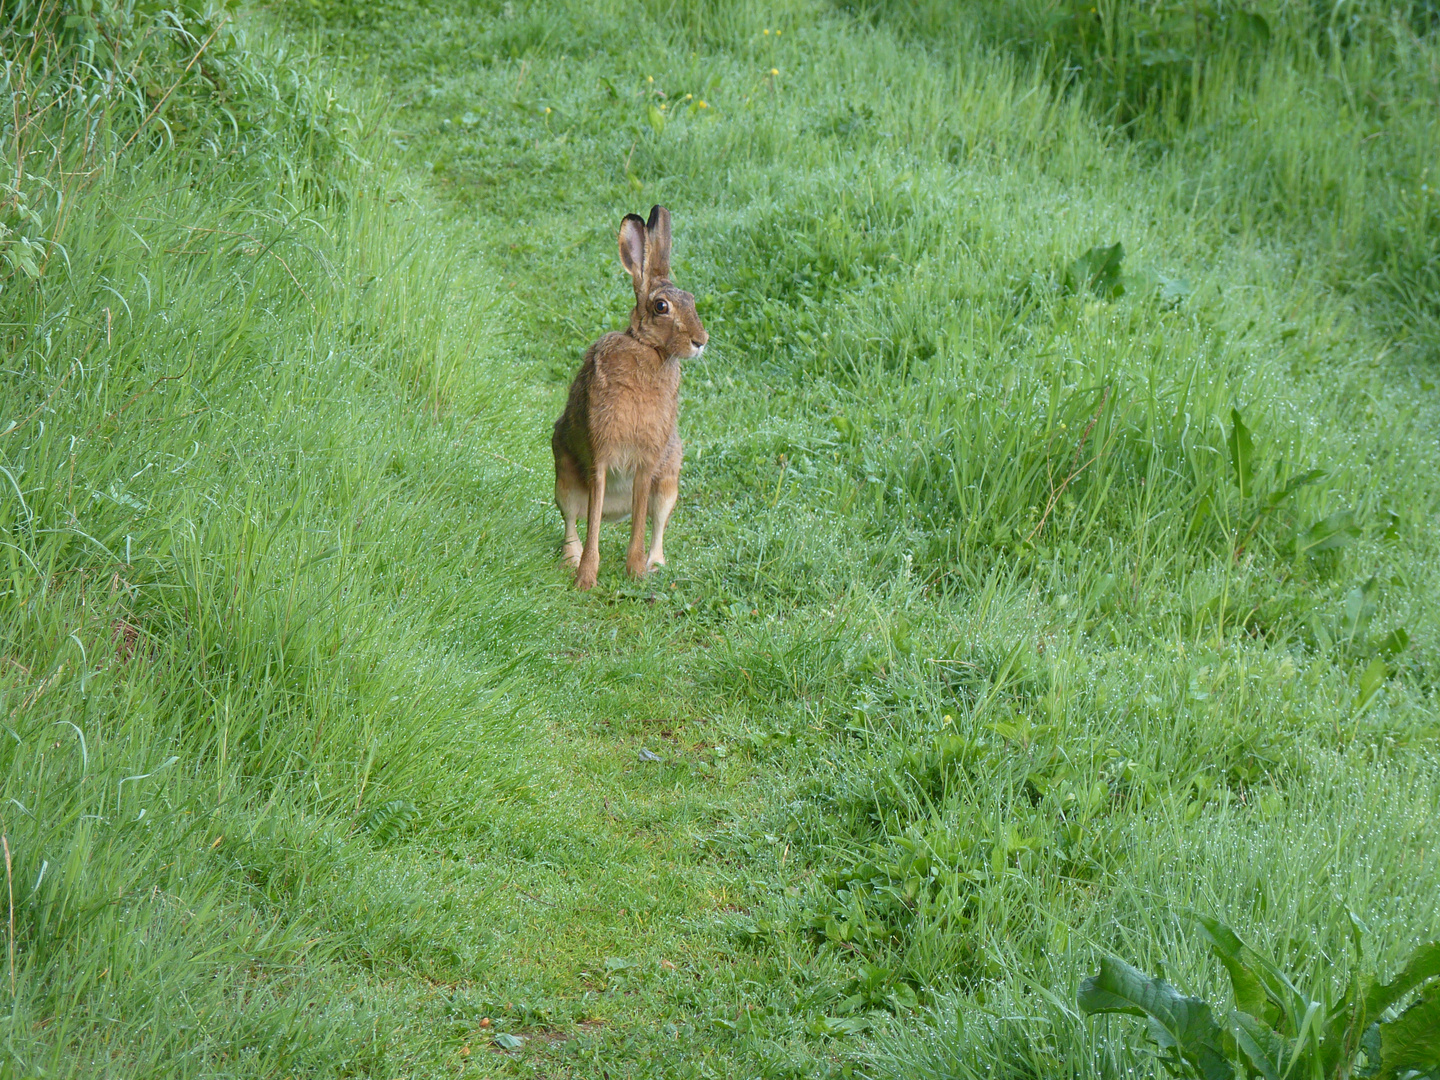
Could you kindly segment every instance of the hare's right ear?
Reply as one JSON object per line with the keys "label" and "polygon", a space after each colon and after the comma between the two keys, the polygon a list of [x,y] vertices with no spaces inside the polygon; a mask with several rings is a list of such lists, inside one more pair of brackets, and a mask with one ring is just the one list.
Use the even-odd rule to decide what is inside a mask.
{"label": "hare's right ear", "polygon": [[646,236],[646,225],[644,219],[634,214],[629,214],[623,219],[618,239],[621,263],[632,277],[637,297],[642,295],[644,291]]}
{"label": "hare's right ear", "polygon": [[649,220],[646,225],[647,244],[646,249],[646,270],[651,277],[659,279],[668,279],[670,274],[671,234],[671,217],[669,212],[664,206],[656,205],[652,207]]}

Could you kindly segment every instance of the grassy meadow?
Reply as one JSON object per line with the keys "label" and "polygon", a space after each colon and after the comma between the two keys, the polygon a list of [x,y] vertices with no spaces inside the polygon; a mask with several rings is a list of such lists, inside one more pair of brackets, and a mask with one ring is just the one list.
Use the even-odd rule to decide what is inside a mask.
{"label": "grassy meadow", "polygon": [[[817,0],[319,0],[221,5],[19,0],[0,11],[6,169],[0,182],[0,714],[0,826],[6,875],[0,1077],[1093,1077],[1165,1075],[1138,1022],[1084,1017],[1076,987],[1111,954],[1224,1008],[1231,991],[1195,916],[1223,919],[1326,1009],[1361,972],[1390,977],[1417,945],[1440,938],[1440,127],[1440,46],[1433,6],[1379,3],[828,3]],[[625,526],[604,529],[600,585],[581,595],[560,563],[548,434],[586,345],[624,322],[633,297],[616,255],[618,221],[656,202],[674,213],[676,283],[694,292],[712,344],[684,373],[681,430],[688,451],[664,569],[638,583],[623,576]]]}

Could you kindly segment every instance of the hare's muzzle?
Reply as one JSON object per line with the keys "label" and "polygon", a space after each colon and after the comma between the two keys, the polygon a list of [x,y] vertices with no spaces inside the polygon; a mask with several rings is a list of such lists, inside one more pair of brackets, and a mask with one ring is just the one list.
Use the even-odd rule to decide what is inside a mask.
{"label": "hare's muzzle", "polygon": [[696,358],[701,355],[708,341],[708,334],[697,320],[689,336],[691,348],[690,358]]}

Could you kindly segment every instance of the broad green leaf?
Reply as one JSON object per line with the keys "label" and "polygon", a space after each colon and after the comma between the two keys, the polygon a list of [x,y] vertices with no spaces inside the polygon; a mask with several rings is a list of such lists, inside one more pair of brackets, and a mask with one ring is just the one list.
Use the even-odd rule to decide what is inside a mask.
{"label": "broad green leaf", "polygon": [[1252,491],[1253,449],[1251,434],[1245,426],[1238,409],[1232,409],[1232,428],[1227,441],[1233,470],[1241,498],[1247,498]]}
{"label": "broad green leaf", "polygon": [[1192,1044],[1182,1048],[1167,1028],[1153,1016],[1147,1019],[1147,1034],[1160,1050],[1159,1059],[1173,1075],[1197,1076],[1204,1080],[1234,1080],[1234,1072],[1225,1031],[1217,1029],[1217,1038],[1212,1042]]}
{"label": "broad green leaf", "polygon": [[1102,957],[1099,973],[1082,980],[1077,997],[1081,1010],[1088,1014],[1115,1012],[1146,1016],[1151,1020],[1151,1036],[1163,1047],[1171,1047],[1179,1057],[1198,1071],[1205,1080],[1230,1080],[1234,1072],[1222,1049],[1223,1033],[1206,1002],[1201,999],[1183,996],[1162,979],[1152,979],[1137,969],[1114,957]]}
{"label": "broad green leaf", "polygon": [[[1320,1041],[1319,1065],[1325,1076],[1334,1076],[1342,1056],[1353,1065],[1356,1052],[1356,1032],[1364,1033],[1365,1020],[1362,1014],[1364,992],[1374,983],[1373,978],[1362,978],[1357,974],[1352,976],[1351,984],[1339,1000],[1334,1003],[1319,1035]],[[1361,954],[1359,920],[1348,910],[1358,958]]]}
{"label": "broad green leaf", "polygon": [[1283,1062],[1291,1055],[1292,1051],[1286,1040],[1261,1020],[1247,1012],[1232,1010],[1226,1018],[1226,1026],[1250,1070],[1269,1080],[1281,1080]]}
{"label": "broad green leaf", "polygon": [[[1309,998],[1298,990],[1274,963],[1247,945],[1226,925],[1206,916],[1195,915],[1205,936],[1231,976],[1238,1006],[1278,1030],[1287,1021],[1292,1032],[1310,1003]],[[1259,988],[1264,1000],[1256,1000],[1252,978]],[[1241,983],[1237,984],[1232,962],[1240,968]]]}
{"label": "broad green leaf", "polygon": [[1393,630],[1383,638],[1376,646],[1378,654],[1388,660],[1397,656],[1408,648],[1409,642],[1409,636],[1407,631],[1402,627]]}
{"label": "broad green leaf", "polygon": [[1077,258],[1065,271],[1064,286],[1067,292],[1078,292],[1089,290],[1112,299],[1124,294],[1124,284],[1120,273],[1124,255],[1123,245],[1118,242],[1110,247],[1096,245]]}
{"label": "broad green leaf", "polygon": [[1404,968],[1389,983],[1372,985],[1364,998],[1365,1016],[1374,1021],[1388,1008],[1398,1002],[1407,994],[1431,979],[1440,977],[1440,942],[1432,942],[1418,948],[1411,955]]}
{"label": "broad green leaf", "polygon": [[1117,296],[1124,292],[1121,280],[1121,267],[1124,256],[1123,245],[1118,242],[1107,249],[1102,249],[1096,253],[1099,257],[1092,261],[1093,269],[1091,277],[1091,287],[1104,295]]}
{"label": "broad green leaf", "polygon": [[1424,996],[1404,1011],[1394,1021],[1380,1024],[1381,1044],[1381,1076],[1393,1077],[1405,1070],[1427,1071],[1440,1070],[1440,986],[1435,986]]}
{"label": "broad green leaf", "polygon": [[1389,669],[1384,659],[1378,656],[1373,659],[1361,674],[1355,706],[1357,712],[1365,707],[1385,683],[1389,676]]}
{"label": "broad green leaf", "polygon": [[1380,1074],[1381,1044],[1380,1025],[1372,1022],[1362,1034],[1358,1046],[1359,1053],[1364,1055],[1365,1063],[1357,1067],[1353,1075],[1361,1080],[1368,1080]]}
{"label": "broad green leaf", "polygon": [[1148,977],[1133,967],[1115,958],[1102,957],[1100,973],[1083,979],[1076,997],[1081,1010],[1088,1015],[1117,1012],[1140,1016],[1148,1015],[1149,1004],[1157,993]]}
{"label": "broad green leaf", "polygon": [[10,246],[0,250],[0,252],[15,270],[22,272],[32,280],[38,278],[40,274],[39,268],[31,252],[37,248],[23,237]]}
{"label": "broad green leaf", "polygon": [[1355,948],[1357,959],[1363,954],[1362,939],[1370,933],[1369,928],[1355,912],[1347,906],[1345,910],[1350,930],[1352,943]]}
{"label": "broad green leaf", "polygon": [[1297,554],[1311,555],[1345,546],[1361,535],[1362,529],[1355,523],[1353,512],[1344,509],[1314,523],[1297,538]]}
{"label": "broad green leaf", "polygon": [[1196,917],[1209,944],[1228,972],[1236,1005],[1239,1010],[1254,1017],[1265,1017],[1267,1000],[1262,980],[1245,961],[1246,946],[1229,927],[1212,918],[1198,915]]}
{"label": "broad green leaf", "polygon": [[1352,644],[1364,640],[1365,632],[1370,620],[1374,613],[1379,589],[1378,578],[1373,575],[1368,580],[1347,594],[1340,630],[1340,636],[1345,644]]}
{"label": "broad green leaf", "polygon": [[1162,274],[1158,276],[1160,286],[1159,290],[1162,301],[1176,302],[1184,299],[1193,293],[1193,286],[1188,280],[1182,277],[1171,278]]}
{"label": "broad green leaf", "polygon": [[662,134],[665,126],[665,115],[652,103],[647,104],[647,118],[650,125],[657,135]]}
{"label": "broad green leaf", "polygon": [[1399,539],[1401,516],[1393,511],[1386,511],[1384,527],[1381,531],[1381,539],[1388,541],[1394,541]]}
{"label": "broad green leaf", "polygon": [[833,1017],[821,1015],[813,1018],[808,1025],[812,1033],[818,1036],[844,1036],[861,1034],[872,1026],[870,1021],[862,1016]]}

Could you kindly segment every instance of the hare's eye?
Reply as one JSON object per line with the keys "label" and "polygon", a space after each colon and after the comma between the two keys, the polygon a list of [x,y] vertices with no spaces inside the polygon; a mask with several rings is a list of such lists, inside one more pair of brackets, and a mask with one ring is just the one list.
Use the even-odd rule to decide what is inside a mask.
{"label": "hare's eye", "polygon": [[656,300],[654,305],[656,314],[663,315],[669,312],[669,304],[664,298]]}

